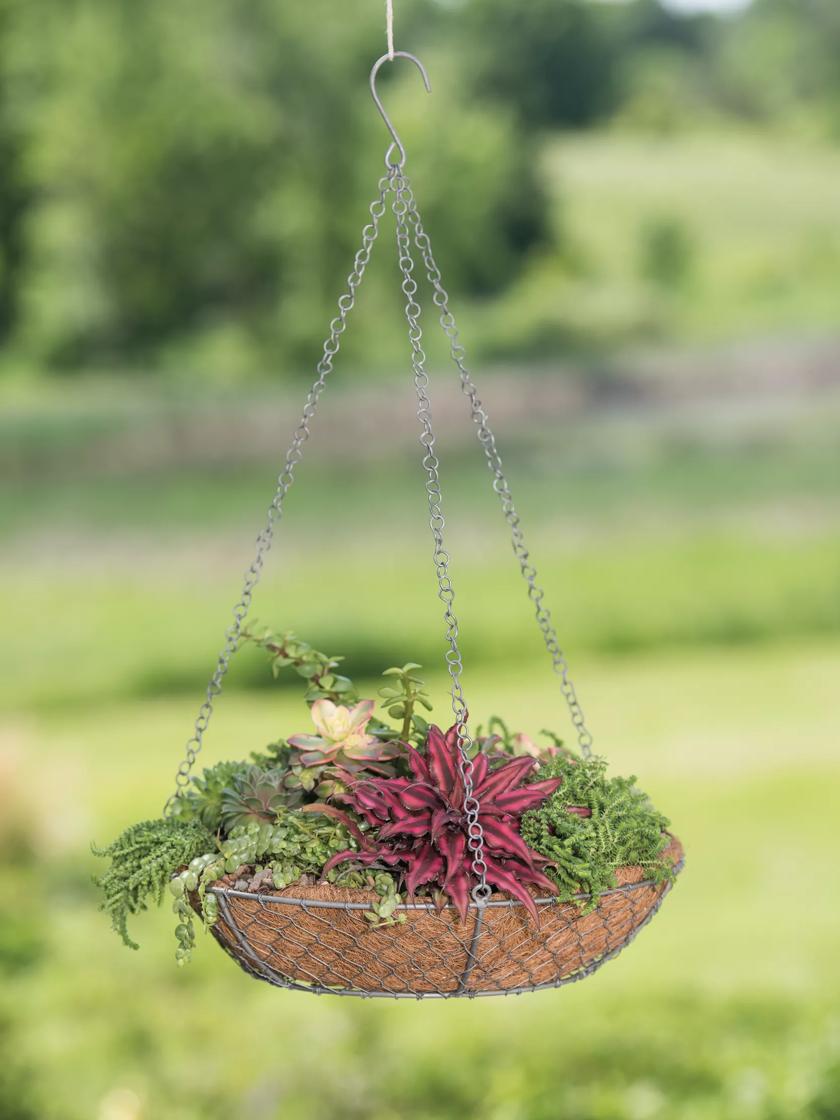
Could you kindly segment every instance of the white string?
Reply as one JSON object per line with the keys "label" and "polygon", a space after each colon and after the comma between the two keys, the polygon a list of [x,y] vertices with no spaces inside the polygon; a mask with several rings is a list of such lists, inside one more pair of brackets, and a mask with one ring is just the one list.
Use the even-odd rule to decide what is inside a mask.
{"label": "white string", "polygon": [[394,60],[394,39],[393,16],[393,0],[386,0],[386,23],[387,51],[389,60]]}

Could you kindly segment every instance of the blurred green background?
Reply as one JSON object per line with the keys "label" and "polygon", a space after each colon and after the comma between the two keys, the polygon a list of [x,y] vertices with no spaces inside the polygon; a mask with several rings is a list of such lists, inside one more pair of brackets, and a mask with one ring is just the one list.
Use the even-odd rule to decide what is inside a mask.
{"label": "blurred green background", "polygon": [[[837,808],[840,791],[840,192],[840,11],[835,0],[759,0],[724,12],[679,12],[650,0],[613,4],[566,0],[397,0],[397,46],[420,53],[433,80],[428,98],[411,66],[385,67],[381,91],[408,145],[410,170],[597,745],[620,771],[637,773],[686,844],[689,865],[660,916],[629,951],[584,984],[529,997],[421,1004],[305,998],[251,982],[207,940],[190,969],[176,971],[168,912],[137,922],[142,953],[123,950],[98,912],[88,845],[161,810],[215,655],[381,168],[386,135],[368,97],[367,71],[385,44],[380,0],[123,2],[116,0],[0,0],[0,597],[5,633],[0,700],[0,1112],[1,1120],[268,1120],[480,1117],[492,1120],[828,1120],[840,1117]],[[425,663],[442,722],[447,710],[442,640],[391,227],[387,221],[254,608],[258,618],[348,657],[348,670],[372,692],[379,670],[408,658]],[[465,403],[428,309],[425,316],[468,699],[476,722],[496,712],[529,733],[570,728],[520,581]],[[270,683],[259,659],[242,654],[207,740],[207,760],[243,755],[308,722],[298,689]]]}

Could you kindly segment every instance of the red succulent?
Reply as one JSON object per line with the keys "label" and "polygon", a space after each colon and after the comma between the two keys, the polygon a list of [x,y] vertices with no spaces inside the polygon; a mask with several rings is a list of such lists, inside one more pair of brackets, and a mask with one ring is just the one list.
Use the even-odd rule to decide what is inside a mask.
{"label": "red succulent", "polygon": [[[445,734],[433,725],[429,731],[426,753],[407,747],[411,778],[367,778],[354,781],[344,799],[372,829],[364,834],[362,850],[337,852],[324,867],[325,872],[348,859],[367,865],[379,863],[402,869],[407,891],[412,895],[421,886],[439,886],[465,918],[474,876],[464,806],[465,790],[458,762],[457,730],[453,727]],[[537,911],[528,886],[555,893],[553,883],[539,870],[547,861],[529,848],[518,833],[521,814],[536,807],[562,783],[562,777],[522,784],[537,764],[535,759],[526,755],[491,768],[487,755],[478,753],[473,762],[473,795],[480,804],[479,820],[483,830],[487,883],[520,900],[537,920]]]}

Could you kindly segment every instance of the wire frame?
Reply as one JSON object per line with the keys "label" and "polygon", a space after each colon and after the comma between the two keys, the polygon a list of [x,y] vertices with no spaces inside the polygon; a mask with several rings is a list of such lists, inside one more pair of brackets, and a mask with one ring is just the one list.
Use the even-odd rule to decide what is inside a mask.
{"label": "wire frame", "polygon": [[[496,896],[483,906],[471,905],[464,921],[451,905],[440,908],[425,902],[406,903],[395,911],[405,920],[376,928],[365,915],[370,912],[370,901],[357,901],[359,893],[328,886],[288,888],[290,893],[262,894],[221,887],[211,888],[219,903],[219,921],[211,928],[219,944],[250,975],[279,987],[318,994],[402,998],[453,998],[522,993],[554,988],[583,979],[615,957],[653,917],[673,884],[646,881],[640,868],[623,868],[618,873],[619,886],[598,895],[596,907],[585,906],[592,896],[580,895],[575,902],[558,903],[553,899],[535,899],[540,919],[537,925],[520,902]],[[685,860],[679,841],[673,840],[667,852],[678,874]]]}

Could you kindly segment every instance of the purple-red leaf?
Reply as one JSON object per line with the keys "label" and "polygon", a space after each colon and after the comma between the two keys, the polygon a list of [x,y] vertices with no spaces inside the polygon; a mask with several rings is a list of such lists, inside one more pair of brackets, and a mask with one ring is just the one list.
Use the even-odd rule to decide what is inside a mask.
{"label": "purple-red leaf", "polygon": [[475,795],[479,800],[485,798],[494,798],[507,790],[519,785],[535,766],[535,760],[527,756],[523,756],[504,763],[490,771],[480,786],[476,782]]}
{"label": "purple-red leaf", "polygon": [[535,922],[539,925],[539,915],[533,897],[513,871],[505,867],[501,863],[491,859],[488,862],[487,878],[492,885],[504,891],[513,897],[518,899],[525,905]]}
{"label": "purple-red leaf", "polygon": [[466,920],[468,914],[470,881],[466,870],[462,866],[455,869],[452,874],[448,875],[443,885],[443,889],[456,908],[462,921]]}
{"label": "purple-red leaf", "polygon": [[457,832],[447,829],[440,833],[436,840],[436,845],[444,860],[446,868],[444,887],[446,887],[452,875],[462,868],[466,846],[466,835],[462,832]]}
{"label": "purple-red leaf", "polygon": [[429,782],[431,779],[428,765],[425,759],[417,749],[410,745],[407,754],[407,760],[411,771],[415,778],[421,781]]}
{"label": "purple-red leaf", "polygon": [[440,795],[451,805],[459,806],[463,798],[460,775],[457,762],[457,746],[454,752],[449,748],[446,738],[439,728],[433,725],[429,729],[427,751],[430,774],[434,777]]}
{"label": "purple-red leaf", "polygon": [[433,788],[425,781],[399,778],[393,780],[390,784],[392,789],[407,810],[412,811],[421,811],[425,809],[435,809],[439,804],[439,799]]}
{"label": "purple-red leaf", "polygon": [[405,877],[406,888],[409,894],[413,896],[418,887],[438,879],[443,871],[443,858],[430,843],[426,843],[412,853],[412,860]]}
{"label": "purple-red leaf", "polygon": [[472,780],[474,790],[479,790],[486,779],[489,765],[489,760],[487,754],[480,752],[472,759]]}
{"label": "purple-red leaf", "polygon": [[421,814],[406,815],[386,823],[379,828],[379,839],[384,840],[397,836],[408,836],[417,838],[429,836],[431,827],[431,815],[428,810]]}
{"label": "purple-red leaf", "polygon": [[481,820],[485,841],[485,846],[491,850],[505,853],[520,858],[530,869],[532,858],[532,851],[522,839],[517,829],[511,825],[497,819],[489,817]]}
{"label": "purple-red leaf", "polygon": [[493,800],[493,807],[496,814],[503,813],[509,813],[518,817],[528,810],[537,807],[553,790],[546,791],[544,787],[557,780],[552,779],[545,782],[537,783],[518,790],[509,790],[496,796]]}

